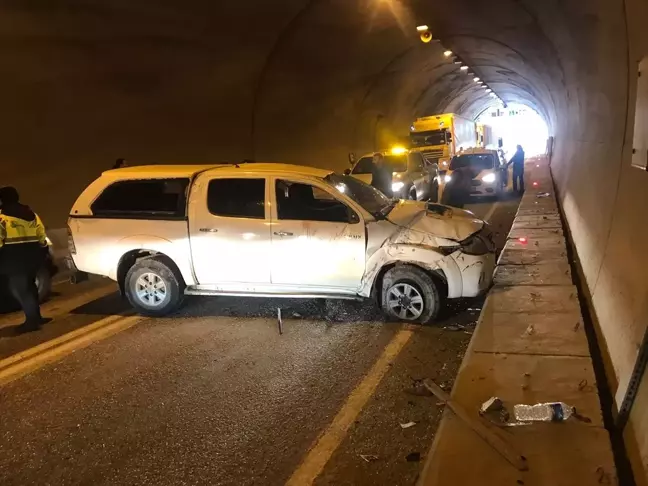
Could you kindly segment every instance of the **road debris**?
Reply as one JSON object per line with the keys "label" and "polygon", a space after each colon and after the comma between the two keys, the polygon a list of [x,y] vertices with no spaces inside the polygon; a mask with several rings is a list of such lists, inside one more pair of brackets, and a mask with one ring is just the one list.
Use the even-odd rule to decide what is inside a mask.
{"label": "road debris", "polygon": [[444,330],[455,331],[463,331],[465,328],[465,326],[459,325],[449,325],[443,327]]}
{"label": "road debris", "polygon": [[568,420],[575,413],[575,408],[568,405],[562,402],[551,402],[547,403],[540,403],[533,405],[518,404],[514,405],[514,415],[517,421],[526,422],[560,422]]}
{"label": "road debris", "polygon": [[422,379],[417,379],[410,377],[412,383],[410,388],[406,390],[407,393],[418,396],[433,396],[427,388],[426,388]]}
{"label": "road debris", "polygon": [[377,455],[372,455],[360,454],[359,456],[366,462],[368,463],[376,461],[379,459]]}
{"label": "road debris", "polygon": [[492,397],[484,402],[480,408],[480,415],[484,415],[486,413],[491,412],[498,411],[502,410],[503,406],[502,400],[497,397]]}
{"label": "road debris", "polygon": [[537,193],[536,198],[546,198],[551,196],[552,195],[548,192],[540,192],[542,193]]}
{"label": "road debris", "polygon": [[406,457],[406,461],[409,462],[420,462],[421,456],[420,452],[410,452]]}
{"label": "road debris", "polygon": [[282,335],[283,335],[283,323],[281,309],[279,308],[277,308],[277,315],[279,334]]}
{"label": "road debris", "polygon": [[467,425],[483,440],[519,471],[524,471],[528,470],[528,465],[525,457],[517,453],[512,446],[496,435],[484,424],[480,420],[476,419],[465,409],[460,405],[453,401],[450,396],[437,385],[430,380],[426,380],[424,384],[434,395],[445,403],[454,413],[458,417]]}
{"label": "road debris", "polygon": [[504,425],[508,425],[510,414],[499,397],[492,397],[484,402],[480,408],[479,414],[494,424],[499,426]]}
{"label": "road debris", "polygon": [[416,425],[418,423],[411,421],[410,422],[404,423],[400,423],[400,427],[403,429],[407,429],[412,427]]}
{"label": "road debris", "polygon": [[291,315],[295,318],[300,318],[303,316],[300,313],[296,312],[295,312]]}

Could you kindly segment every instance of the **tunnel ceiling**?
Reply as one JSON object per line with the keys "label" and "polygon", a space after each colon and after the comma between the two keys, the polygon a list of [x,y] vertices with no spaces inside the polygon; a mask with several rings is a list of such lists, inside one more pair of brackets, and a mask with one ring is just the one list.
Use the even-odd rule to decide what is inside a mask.
{"label": "tunnel ceiling", "polygon": [[[5,0],[0,7],[0,39],[5,146],[0,176],[44,161],[73,163],[85,178],[119,155],[143,162],[187,162],[255,158],[340,167],[349,151],[371,150],[407,133],[413,117],[452,110],[475,118],[494,102],[442,54],[444,46],[453,50],[507,102],[520,102],[533,107],[554,127],[558,112],[579,95],[572,71],[590,42],[597,16],[577,1],[482,0],[284,0],[280,1],[146,0]],[[418,24],[428,24],[438,42],[422,44],[415,29]],[[59,172],[42,181],[43,186],[63,177]]]}

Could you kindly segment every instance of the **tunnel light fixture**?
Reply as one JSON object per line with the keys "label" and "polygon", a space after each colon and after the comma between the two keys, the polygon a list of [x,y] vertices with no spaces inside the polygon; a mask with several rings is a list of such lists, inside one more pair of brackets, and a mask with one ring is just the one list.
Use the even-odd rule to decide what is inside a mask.
{"label": "tunnel light fixture", "polygon": [[450,50],[445,50],[443,54],[444,56],[444,57],[448,58],[448,57],[452,56],[453,52]]}
{"label": "tunnel light fixture", "polygon": [[487,88],[487,92],[490,93],[494,92],[493,91],[491,88]]}
{"label": "tunnel light fixture", "polygon": [[418,32],[424,32],[429,30],[429,27],[426,25],[420,25],[416,27],[416,28]]}
{"label": "tunnel light fixture", "polygon": [[475,82],[479,82],[480,80],[480,78],[476,76],[473,78],[474,83]]}
{"label": "tunnel light fixture", "polygon": [[454,64],[461,65],[462,63],[461,61],[457,60],[456,61],[455,59]]}
{"label": "tunnel light fixture", "polygon": [[464,65],[460,67],[460,70],[465,71],[466,71],[470,68],[468,66]]}

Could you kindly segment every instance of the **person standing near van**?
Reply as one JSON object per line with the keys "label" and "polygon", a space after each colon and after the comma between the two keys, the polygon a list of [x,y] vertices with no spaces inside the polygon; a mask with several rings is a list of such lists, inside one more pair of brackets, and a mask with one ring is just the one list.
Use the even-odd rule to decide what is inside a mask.
{"label": "person standing near van", "polygon": [[1,187],[0,192],[0,275],[7,278],[11,293],[21,306],[26,318],[25,322],[18,327],[18,332],[28,332],[38,330],[42,324],[49,321],[41,316],[36,280],[36,276],[46,257],[47,241],[44,227],[39,217],[27,206],[20,203],[18,191],[13,187]]}
{"label": "person standing near van", "polygon": [[517,145],[517,149],[515,153],[507,165],[507,167],[513,164],[513,188],[514,192],[524,193],[525,188],[524,183],[524,166],[525,154],[523,149],[521,145]]}
{"label": "person standing near van", "polygon": [[371,185],[390,198],[393,196],[392,185],[392,172],[388,166],[382,153],[377,152],[373,155],[372,176]]}
{"label": "person standing near van", "polygon": [[117,158],[112,168],[113,169],[117,169],[124,168],[128,166],[126,159],[122,158]]}

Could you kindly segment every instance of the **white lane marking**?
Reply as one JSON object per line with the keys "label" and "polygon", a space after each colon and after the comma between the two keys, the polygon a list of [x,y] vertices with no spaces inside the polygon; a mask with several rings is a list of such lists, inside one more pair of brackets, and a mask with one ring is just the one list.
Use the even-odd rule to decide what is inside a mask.
{"label": "white lane marking", "polygon": [[492,206],[484,218],[485,221],[489,222],[491,217],[492,217],[500,203],[500,201],[496,201]]}
{"label": "white lane marking", "polygon": [[411,330],[401,329],[391,340],[385,348],[381,355],[359,385],[351,393],[331,424],[325,429],[309,452],[287,482],[285,486],[304,486],[311,485],[322,471],[334,452],[345,437],[348,430],[374,392],[389,368],[389,364],[395,359],[405,346],[413,334]]}
{"label": "white lane marking", "polygon": [[[3,360],[4,367],[0,369],[0,386],[7,384],[43,367],[48,364],[55,362],[74,352],[131,327],[144,318],[138,315],[130,316],[110,316],[94,323],[92,329],[75,337],[65,340],[61,340],[62,344],[46,346],[48,343],[36,347],[33,353],[28,350],[22,354],[24,359],[17,358],[12,364],[13,356]],[[57,339],[63,339],[66,335]]]}
{"label": "white lane marking", "polygon": [[[116,284],[111,283],[68,298],[59,299],[55,298],[41,306],[41,310],[44,316],[54,318],[56,318],[69,313],[73,310],[83,305],[111,294],[118,290]],[[22,313],[14,313],[0,318],[0,329],[19,324],[25,319]]]}

